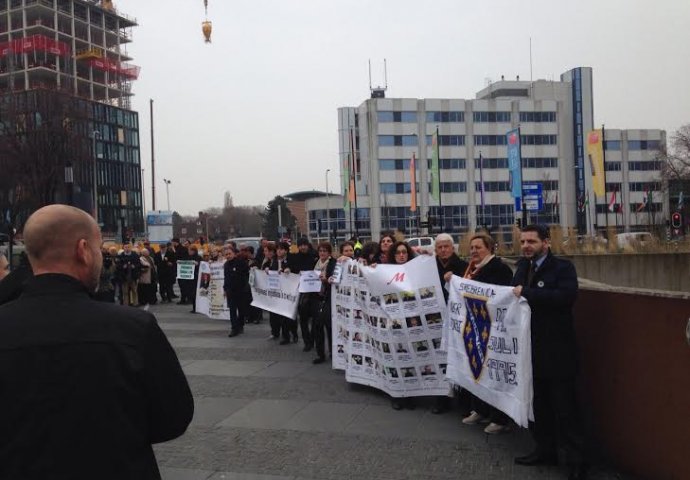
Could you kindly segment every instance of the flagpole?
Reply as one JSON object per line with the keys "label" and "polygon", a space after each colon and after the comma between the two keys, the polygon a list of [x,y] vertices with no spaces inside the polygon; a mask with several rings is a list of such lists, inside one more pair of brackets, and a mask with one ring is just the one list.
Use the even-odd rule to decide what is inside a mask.
{"label": "flagpole", "polygon": [[481,150],[479,153],[480,179],[480,192],[481,214],[482,212],[481,219],[481,224],[486,231],[485,205],[484,193],[483,172],[483,156]]}
{"label": "flagpole", "polygon": [[436,179],[438,187],[439,203],[439,217],[440,233],[445,232],[444,217],[443,213],[442,198],[441,184],[440,175],[441,166],[439,129],[438,124],[436,127],[436,137],[438,156],[438,162],[436,175]]}
{"label": "flagpole", "polygon": [[522,127],[518,126],[519,152],[519,162],[521,185],[521,193],[522,215],[522,227],[524,228],[527,224],[527,218],[528,220],[524,191],[524,183],[525,181],[523,173],[522,156],[522,147],[521,128]]}
{"label": "flagpole", "polygon": [[356,161],[356,155],[355,144],[354,139],[353,130],[351,127],[350,132],[350,143],[352,155],[352,171],[353,179],[352,183],[354,198],[354,222],[355,235],[359,238],[357,220],[358,215],[357,208],[357,195],[356,182],[357,178]]}
{"label": "flagpole", "polygon": [[[606,125],[602,124],[602,145],[603,165],[604,189],[605,194],[606,192],[607,179],[606,164],[606,149],[605,130],[605,126]],[[608,205],[605,211],[606,224],[607,232],[609,225],[609,216]],[[606,199],[606,196],[603,197]],[[596,205],[595,210],[596,212]],[[596,195],[595,198],[596,200]]]}

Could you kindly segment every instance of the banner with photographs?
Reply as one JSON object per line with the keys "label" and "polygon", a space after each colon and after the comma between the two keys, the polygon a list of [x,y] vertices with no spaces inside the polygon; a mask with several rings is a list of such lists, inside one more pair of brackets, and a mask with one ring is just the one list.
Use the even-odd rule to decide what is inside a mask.
{"label": "banner with photographs", "polygon": [[526,299],[515,297],[512,288],[485,284],[453,276],[451,281],[448,307],[450,319],[444,326],[444,346],[448,352],[448,363],[447,376],[451,382],[465,388],[478,397],[507,414],[520,426],[527,427],[532,415],[532,381],[530,309]]}
{"label": "banner with photographs", "polygon": [[299,294],[300,275],[291,273],[283,273],[276,271],[265,271],[258,269],[254,269],[254,280],[251,288],[253,299],[251,305],[267,311],[275,313],[292,319],[296,319]]}
{"label": "banner with photographs", "polygon": [[350,260],[343,264],[341,283],[332,286],[333,350],[333,368],[345,370],[347,381],[376,387],[394,397],[437,395],[447,395],[450,386],[445,378],[446,368],[446,354],[441,349],[443,320],[448,314],[440,284],[434,257],[421,256],[403,265],[379,265],[372,269]]}
{"label": "banner with photographs", "polygon": [[224,277],[224,262],[201,262],[199,266],[199,274],[197,282],[196,304],[195,307],[197,313],[201,313],[213,319],[226,320],[230,319],[229,311],[223,289]]}

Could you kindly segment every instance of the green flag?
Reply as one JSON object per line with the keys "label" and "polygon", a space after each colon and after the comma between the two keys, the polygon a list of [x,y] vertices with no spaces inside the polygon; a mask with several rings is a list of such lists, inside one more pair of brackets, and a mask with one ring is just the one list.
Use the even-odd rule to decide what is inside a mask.
{"label": "green flag", "polygon": [[431,196],[436,200],[440,199],[439,183],[440,185],[439,168],[439,156],[438,133],[438,129],[432,136],[432,158],[430,171],[431,175]]}

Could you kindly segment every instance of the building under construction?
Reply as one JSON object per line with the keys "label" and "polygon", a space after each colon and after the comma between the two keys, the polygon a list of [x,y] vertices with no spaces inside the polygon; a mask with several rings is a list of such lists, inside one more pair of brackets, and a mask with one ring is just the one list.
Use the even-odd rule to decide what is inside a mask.
{"label": "building under construction", "polygon": [[[136,20],[118,11],[110,0],[0,0],[0,94],[5,98],[22,99],[11,103],[14,110],[21,109],[21,124],[35,122],[25,128],[42,127],[34,118],[35,110],[46,103],[46,96],[60,95],[63,111],[86,111],[86,121],[75,129],[87,154],[84,159],[66,158],[60,162],[65,169],[65,187],[57,188],[55,202],[69,202],[95,215],[105,232],[143,232],[143,225],[138,113],[131,111],[132,82],[138,78],[139,68],[131,64],[127,49]],[[21,184],[17,186],[5,200],[16,204],[17,188],[21,193]],[[6,125],[9,112],[5,106],[2,119]],[[95,181],[97,195],[93,195]]]}

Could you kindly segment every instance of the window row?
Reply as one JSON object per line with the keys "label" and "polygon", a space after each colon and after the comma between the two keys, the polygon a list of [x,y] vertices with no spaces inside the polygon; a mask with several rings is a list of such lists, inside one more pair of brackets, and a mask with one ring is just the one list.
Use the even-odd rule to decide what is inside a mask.
{"label": "window row", "polygon": [[[660,150],[661,142],[657,140],[628,140],[627,145],[628,150]],[[621,150],[621,140],[606,140],[604,143],[604,147],[606,150],[617,151]]]}
{"label": "window row", "polygon": [[[558,168],[558,159],[554,157],[543,157],[533,158],[527,157],[529,158],[522,158],[522,168]],[[508,158],[490,158],[482,157],[482,168],[487,169],[508,169]],[[476,169],[480,169],[480,163],[479,159],[475,159],[474,164]]]}
{"label": "window row", "polygon": [[[418,146],[418,139],[417,135],[378,135],[378,146]],[[507,139],[506,135],[474,135],[473,139],[474,145],[481,146],[503,146],[507,144]],[[557,135],[522,135],[521,140],[523,145],[557,145]],[[438,141],[440,146],[465,146],[465,135],[439,135]],[[426,139],[427,146],[432,145],[432,136],[427,134]]]}
{"label": "window row", "polygon": [[521,123],[529,123],[556,122],[556,112],[520,112],[519,117]]}
{"label": "window row", "polygon": [[427,111],[426,114],[426,121],[431,123],[435,122],[440,123],[460,123],[464,122],[464,111]]}
{"label": "window row", "polygon": [[[379,170],[409,170],[410,164],[410,159],[379,159]],[[439,169],[445,170],[456,169],[466,169],[466,160],[459,158],[447,158],[445,159],[439,159]],[[427,163],[428,169],[431,169],[431,159],[427,159]],[[420,168],[418,164],[416,168]]]}
{"label": "window row", "polygon": [[402,123],[417,123],[417,111],[377,111],[377,118],[379,123],[401,122]]}
{"label": "window row", "polygon": [[629,185],[629,191],[643,192],[648,191],[659,191],[661,186],[658,182],[630,182]]}
{"label": "window row", "polygon": [[510,123],[511,119],[511,112],[473,112],[473,121],[477,123]]}
{"label": "window row", "polygon": [[663,166],[663,161],[628,161],[628,167],[630,171],[658,171],[662,170]]}

